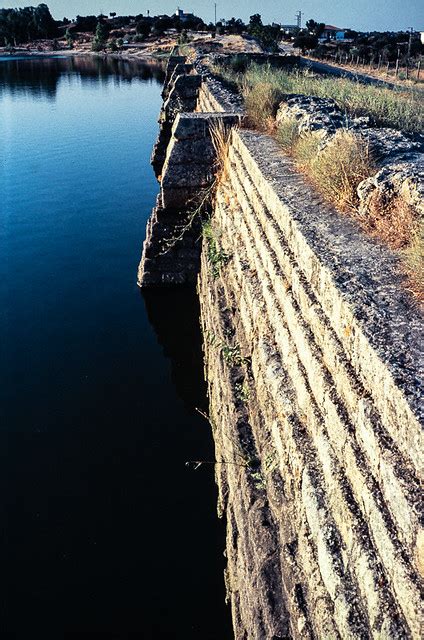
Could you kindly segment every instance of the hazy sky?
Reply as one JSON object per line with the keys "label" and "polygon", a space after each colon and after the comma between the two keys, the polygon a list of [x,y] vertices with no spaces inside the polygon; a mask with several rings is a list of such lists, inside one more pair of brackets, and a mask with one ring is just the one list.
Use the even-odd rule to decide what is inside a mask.
{"label": "hazy sky", "polygon": [[[319,21],[341,27],[348,27],[361,30],[404,30],[410,27],[424,32],[424,0],[282,0],[217,0],[217,12],[218,18],[242,17],[245,21],[252,13],[260,13],[264,21],[269,22],[274,21],[289,24],[295,23],[295,13],[300,9],[304,15],[303,22],[311,17]],[[119,14],[131,14],[146,13],[149,8],[152,14],[169,13],[175,12],[178,1],[169,0],[88,0],[44,0],[57,20],[65,16],[71,18],[78,14],[82,15],[115,12]],[[180,0],[180,7],[186,11],[194,12],[208,22],[213,20],[214,12],[214,2],[209,0]],[[37,5],[42,0],[0,0],[0,8],[30,5]]]}

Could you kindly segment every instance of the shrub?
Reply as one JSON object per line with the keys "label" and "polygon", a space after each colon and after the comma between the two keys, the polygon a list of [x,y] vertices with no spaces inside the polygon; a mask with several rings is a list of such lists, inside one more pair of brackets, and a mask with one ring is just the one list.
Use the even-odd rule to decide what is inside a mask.
{"label": "shrub", "polygon": [[248,120],[250,125],[261,130],[266,130],[274,127],[275,116],[282,98],[282,92],[272,84],[265,81],[256,83],[253,86],[245,85],[243,92]]}
{"label": "shrub", "polygon": [[388,202],[383,201],[378,191],[374,191],[368,210],[368,214],[365,224],[366,228],[382,240],[392,248],[397,249],[404,249],[409,245],[417,230],[417,215],[413,208],[400,196],[393,198]]}
{"label": "shrub", "polygon": [[220,247],[210,221],[206,221],[202,227],[202,234],[207,243],[207,257],[213,278],[217,278],[220,274],[221,268],[229,262],[230,256],[223,251]]}
{"label": "shrub", "polygon": [[288,118],[281,123],[278,128],[276,136],[278,141],[285,152],[292,154],[295,146],[299,139],[298,125],[297,121],[293,118]]}
{"label": "shrub", "polygon": [[338,131],[326,146],[320,151],[322,139],[319,133],[313,133],[300,137],[295,149],[295,156],[300,165],[305,168],[308,174],[325,197],[344,210],[355,211],[358,203],[357,187],[360,182],[371,175],[373,171],[373,165],[367,144],[363,139],[349,131],[344,129]]}

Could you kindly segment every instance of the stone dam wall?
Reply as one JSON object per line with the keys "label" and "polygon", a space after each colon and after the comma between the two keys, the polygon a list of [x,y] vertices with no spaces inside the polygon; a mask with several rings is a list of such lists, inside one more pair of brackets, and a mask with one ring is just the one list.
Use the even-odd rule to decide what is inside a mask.
{"label": "stone dam wall", "polygon": [[[424,567],[423,515],[420,482],[422,475],[422,409],[419,405],[422,320],[403,288],[395,255],[377,243],[362,236],[354,224],[336,214],[306,183],[272,138],[236,126],[231,133],[228,157],[214,199],[213,213],[202,242],[199,227],[182,232],[194,194],[213,184],[216,160],[208,123],[223,118],[232,127],[242,119],[241,105],[215,79],[179,61],[170,69],[158,146],[154,152],[162,188],[149,225],[139,273],[139,284],[145,287],[198,281],[211,422],[216,450],[216,479],[219,490],[218,513],[227,519],[226,583],[236,639],[421,638],[423,633],[422,590]],[[186,76],[198,78],[195,111],[170,110],[169,104],[183,103]],[[182,240],[165,253],[157,249],[180,235]],[[194,80],[186,83],[190,94]]]}

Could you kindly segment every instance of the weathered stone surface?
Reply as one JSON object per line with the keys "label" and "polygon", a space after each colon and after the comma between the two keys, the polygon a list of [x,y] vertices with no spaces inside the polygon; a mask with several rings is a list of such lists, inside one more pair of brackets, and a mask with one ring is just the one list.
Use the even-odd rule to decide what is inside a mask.
{"label": "weathered stone surface", "polygon": [[166,70],[163,89],[162,93],[162,97],[168,95],[169,86],[175,67],[180,64],[184,64],[187,59],[183,56],[174,56],[169,57]]}
{"label": "weathered stone surface", "polygon": [[200,221],[195,221],[184,235],[184,242],[175,243],[175,239],[184,229],[188,222],[188,218],[177,211],[164,210],[158,202],[149,219],[146,232],[146,238],[143,244],[142,257],[139,267],[137,281],[140,287],[144,288],[161,286],[180,285],[196,282],[199,266],[199,260],[201,245],[198,241],[200,230]]}
{"label": "weathered stone surface", "polygon": [[[216,153],[211,136],[211,126],[221,123],[226,129],[240,123],[240,116],[236,114],[214,113],[190,113],[185,110],[194,110],[197,103],[197,95],[201,80],[200,75],[191,75],[193,66],[183,64],[178,60],[170,76],[168,90],[164,92],[166,99],[161,114],[161,128],[152,161],[161,184],[158,204],[149,221],[139,269],[138,283],[142,287],[192,283],[199,268],[199,215],[196,210],[207,206],[208,191],[212,186],[217,168]],[[193,234],[193,228],[198,232]]]}
{"label": "weathered stone surface", "polygon": [[199,139],[204,139],[210,137],[209,129],[215,123],[222,122],[226,128],[240,124],[240,117],[232,113],[198,113],[180,113],[176,121],[173,131],[173,135],[176,140]]}
{"label": "weathered stone surface", "polygon": [[375,160],[383,163],[393,162],[394,156],[404,156],[424,151],[424,146],[422,141],[395,129],[387,128],[366,128],[361,131],[361,134],[368,143],[370,151]]}
{"label": "weathered stone surface", "polygon": [[[167,150],[171,137],[172,127],[175,120],[179,113],[183,111],[193,111],[196,107],[201,80],[200,76],[196,74],[191,74],[192,65],[186,65],[181,62],[186,58],[176,57],[171,57],[168,66],[163,93],[164,99],[164,103],[159,116],[160,129],[158,139],[152,154],[152,162],[157,178],[161,175],[163,166],[165,159]],[[188,75],[185,71],[189,71]]]}
{"label": "weathered stone surface", "polygon": [[168,75],[168,71],[170,68],[168,63],[167,72],[164,84],[164,88],[161,96],[165,99],[169,96],[170,89],[174,87],[177,77],[182,76],[189,75],[194,69],[193,64],[187,64],[184,62],[178,62],[178,59],[183,61],[186,59],[183,57],[177,57],[176,63],[172,65],[172,72]]}
{"label": "weathered stone surface", "polygon": [[384,212],[384,205],[388,205],[396,198],[400,198],[416,212],[417,219],[424,218],[424,154],[409,155],[409,161],[397,161],[386,165],[373,176],[361,182],[358,187],[357,191],[360,202],[359,211],[362,216],[367,217],[369,211],[373,201],[377,196],[380,208]]}
{"label": "weathered stone surface", "polygon": [[347,125],[347,117],[337,105],[334,99],[300,95],[287,95],[284,100],[280,105],[276,116],[277,126],[287,120],[291,120],[295,119],[298,123],[298,129],[300,134],[313,131],[321,131],[324,137],[333,133],[339,128]]}

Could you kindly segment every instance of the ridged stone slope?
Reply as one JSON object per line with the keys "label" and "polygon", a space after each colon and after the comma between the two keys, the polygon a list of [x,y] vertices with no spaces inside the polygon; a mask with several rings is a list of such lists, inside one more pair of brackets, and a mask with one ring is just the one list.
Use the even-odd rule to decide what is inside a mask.
{"label": "ridged stone slope", "polygon": [[[219,189],[212,225],[216,244],[226,257],[217,276],[208,259],[208,242],[204,245],[199,290],[202,313],[211,413],[216,449],[220,509],[227,514],[228,593],[232,608],[237,638],[306,637],[331,638],[420,638],[422,549],[420,486],[422,439],[418,400],[419,332],[423,327],[401,287],[394,256],[374,242],[363,238],[356,227],[325,207],[297,173],[272,139],[250,131],[233,132],[228,176]],[[281,602],[286,602],[286,613],[281,612]]]}

